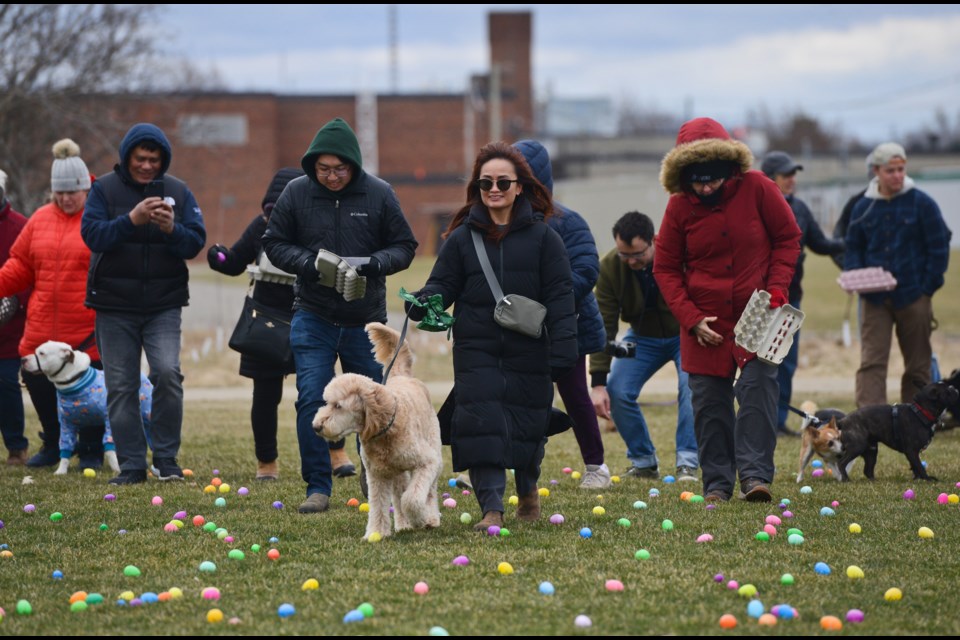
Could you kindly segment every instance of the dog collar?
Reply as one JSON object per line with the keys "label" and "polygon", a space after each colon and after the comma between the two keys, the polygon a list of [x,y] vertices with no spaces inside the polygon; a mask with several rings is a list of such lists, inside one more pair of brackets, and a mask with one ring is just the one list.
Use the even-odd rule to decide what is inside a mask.
{"label": "dog collar", "polygon": [[391,429],[395,422],[396,416],[397,414],[398,402],[399,401],[395,400],[395,406],[393,414],[387,425],[370,438],[371,441],[385,434],[387,431]]}
{"label": "dog collar", "polygon": [[58,390],[61,395],[71,395],[79,392],[90,386],[97,374],[95,368],[91,367],[68,380],[60,384],[65,385]]}
{"label": "dog collar", "polygon": [[914,410],[924,417],[928,421],[932,422],[936,422],[936,417],[923,407],[916,402],[913,403]]}

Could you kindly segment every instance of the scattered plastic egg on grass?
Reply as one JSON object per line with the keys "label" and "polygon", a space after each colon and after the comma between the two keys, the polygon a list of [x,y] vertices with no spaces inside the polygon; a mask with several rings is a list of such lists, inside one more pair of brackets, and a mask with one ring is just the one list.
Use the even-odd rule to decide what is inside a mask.
{"label": "scattered plastic egg on grass", "polygon": [[823,469],[814,469],[812,472],[812,477],[817,478],[821,477],[825,474],[824,473]]}
{"label": "scattered plastic egg on grass", "polygon": [[247,496],[249,493],[249,489],[246,487],[240,487],[237,491],[237,495],[242,496]]}
{"label": "scattered plastic egg on grass", "polygon": [[52,578],[58,580],[62,579],[64,575],[62,571],[58,570],[54,570],[52,573]]}
{"label": "scattered plastic egg on grass", "polygon": [[219,589],[215,587],[207,587],[202,590],[201,594],[202,598],[209,600],[219,600],[221,596],[221,593]]}
{"label": "scattered plastic egg on grass", "polygon": [[579,628],[587,628],[592,626],[592,622],[590,618],[585,615],[581,614],[576,616],[574,621],[574,625]]}
{"label": "scattered plastic egg on grass", "polygon": [[846,572],[847,577],[851,579],[863,579],[865,574],[861,568],[855,565],[850,565],[852,566],[847,567]]}
{"label": "scattered plastic egg on grass", "polygon": [[629,519],[625,518],[621,518],[617,520],[617,524],[622,527],[627,528],[631,527],[632,525],[631,521]]}
{"label": "scattered plastic egg on grass", "polygon": [[661,523],[661,529],[664,531],[672,531],[674,528],[674,523],[669,519],[664,519]]}
{"label": "scattered plastic egg on grass", "polygon": [[634,555],[635,559],[640,560],[648,560],[652,557],[649,551],[645,549],[641,549],[636,551]]}
{"label": "scattered plastic egg on grass", "polygon": [[848,529],[851,534],[860,534],[862,531],[861,525],[860,525],[856,523],[851,523],[848,528]]}
{"label": "scattered plastic egg on grass", "polygon": [[116,500],[116,498],[115,494],[106,494],[103,499],[108,502],[112,502]]}
{"label": "scattered plastic egg on grass", "polygon": [[465,566],[469,565],[470,561],[468,557],[464,555],[458,555],[452,560],[451,564],[458,566]]}
{"label": "scattered plastic egg on grass", "polygon": [[788,519],[793,517],[794,514],[789,510],[785,510],[783,513],[783,517]]}
{"label": "scattered plastic egg on grass", "polygon": [[935,534],[930,528],[926,527],[920,527],[918,530],[918,534],[920,538],[926,539],[930,539],[934,538]]}
{"label": "scattered plastic egg on grass", "polygon": [[360,504],[358,508],[358,512],[363,513],[369,513],[370,509],[370,505],[365,502]]}
{"label": "scattered plastic egg on grass", "polygon": [[319,590],[319,581],[313,578],[308,579],[302,584],[301,589],[304,591]]}
{"label": "scattered plastic egg on grass", "polygon": [[165,523],[163,530],[166,532],[171,533],[176,532],[179,530],[178,529],[174,523],[170,522],[166,524]]}
{"label": "scattered plastic egg on grass", "polygon": [[810,486],[805,485],[799,489],[800,493],[805,495],[807,494],[811,494],[813,490]]}
{"label": "scattered plastic egg on grass", "polygon": [[611,482],[615,484],[620,483],[621,479],[619,475],[612,475],[611,478]]}
{"label": "scattered plastic egg on grass", "polygon": [[802,545],[805,540],[803,536],[799,534],[793,533],[795,534],[789,534],[787,539],[789,544],[794,545]]}
{"label": "scattered plastic egg on grass", "polygon": [[371,618],[374,614],[374,608],[372,604],[368,602],[365,602],[360,605],[357,608],[365,618]]}
{"label": "scattered plastic egg on grass", "polygon": [[722,583],[724,581],[725,577],[722,573],[717,573],[713,578],[714,581],[718,583]]}
{"label": "scattered plastic egg on grass", "polygon": [[219,486],[219,492],[222,493],[229,493],[229,492],[231,488],[229,484],[225,483],[224,483]]}
{"label": "scattered plastic egg on grass", "polygon": [[777,617],[770,613],[763,613],[758,619],[758,624],[762,626],[775,626],[777,623]]}
{"label": "scattered plastic egg on grass", "polygon": [[245,559],[245,555],[244,552],[238,549],[233,549],[229,551],[228,556],[229,559],[241,561]]}
{"label": "scattered plastic egg on grass", "polygon": [[283,508],[283,503],[279,501],[276,501],[272,503],[273,508],[277,509],[279,510]]}
{"label": "scattered plastic egg on grass", "polygon": [[571,474],[571,478],[574,480],[579,480],[582,476],[581,472],[577,471],[573,471]]}
{"label": "scattered plastic egg on grass", "polygon": [[561,514],[557,513],[550,516],[549,521],[552,524],[559,525],[564,523],[566,518]]}
{"label": "scattered plastic egg on grass", "polygon": [[451,488],[456,488],[457,486],[457,482],[456,478],[450,478],[448,481],[448,486]]}
{"label": "scattered plastic egg on grass", "polygon": [[949,499],[948,494],[944,493],[940,493],[937,498],[937,503],[943,505],[948,504]]}
{"label": "scattered plastic egg on grass", "polygon": [[267,558],[270,560],[275,561],[280,558],[280,553],[278,549],[272,548],[267,553]]}
{"label": "scattered plastic egg on grass", "polygon": [[217,568],[215,564],[211,561],[202,561],[199,566],[199,571],[206,573],[211,573],[215,572]]}
{"label": "scattered plastic egg on grass", "polygon": [[223,497],[219,497],[215,500],[214,504],[215,506],[220,508],[225,507],[227,503],[225,499]]}
{"label": "scattered plastic egg on grass", "polygon": [[726,585],[728,589],[733,590],[737,590],[739,589],[739,585],[738,581],[734,580],[729,580]]}
{"label": "scattered plastic egg on grass", "polygon": [[840,506],[840,502],[836,500],[833,500],[830,506],[835,509],[839,507]]}
{"label": "scattered plastic egg on grass", "polygon": [[605,587],[606,591],[611,592],[620,592],[624,591],[624,586],[621,580],[613,579],[609,579],[605,581]]}
{"label": "scattered plastic egg on grass", "polygon": [[902,597],[902,591],[898,588],[891,588],[886,591],[884,595],[884,599],[889,602],[901,601]]}
{"label": "scattered plastic egg on grass", "polygon": [[346,505],[347,506],[353,508],[358,507],[360,503],[358,499],[354,497],[347,500]]}
{"label": "scattered plastic egg on grass", "polygon": [[865,617],[864,612],[858,609],[852,609],[847,612],[846,617],[847,622],[854,623],[862,623]]}
{"label": "scattered plastic egg on grass", "polygon": [[160,496],[154,496],[151,501],[152,505],[157,506],[159,506],[163,504],[163,498]]}
{"label": "scattered plastic egg on grass", "polygon": [[279,542],[279,538],[275,536],[273,536],[269,538],[268,542],[271,544],[278,544]]}
{"label": "scattered plastic egg on grass", "polygon": [[820,619],[820,625],[824,630],[833,631],[837,631],[841,630],[843,626],[841,620],[835,616],[826,615]]}
{"label": "scattered plastic egg on grass", "polygon": [[128,565],[123,569],[123,574],[128,577],[138,577],[142,574],[139,568],[133,565]]}
{"label": "scattered plastic egg on grass", "polygon": [[823,562],[817,562],[814,567],[815,571],[818,575],[830,575],[832,571],[828,564]]}
{"label": "scattered plastic egg on grass", "polygon": [[827,517],[834,516],[835,512],[833,508],[827,507],[822,507],[820,511],[820,515],[823,516]]}
{"label": "scattered plastic egg on grass", "polygon": [[778,526],[782,524],[781,518],[775,515],[768,515],[765,519],[765,524],[774,526]]}
{"label": "scattered plastic egg on grass", "polygon": [[914,490],[910,489],[907,489],[902,495],[903,499],[907,500],[911,500],[915,498],[915,494]]}
{"label": "scattered plastic egg on grass", "polygon": [[379,543],[382,539],[382,535],[378,532],[372,532],[366,540],[370,543]]}
{"label": "scattered plastic egg on grass", "polygon": [[787,573],[781,576],[780,581],[781,585],[789,586],[795,583],[794,575]]}
{"label": "scattered plastic egg on grass", "polygon": [[82,471],[85,478],[95,478],[97,474],[95,470],[92,468],[87,468]]}
{"label": "scattered plastic egg on grass", "polygon": [[676,482],[676,478],[672,475],[666,475],[662,480],[663,482],[668,484],[672,484]]}
{"label": "scattered plastic egg on grass", "polygon": [[563,473],[568,475],[572,473],[573,471],[573,469],[569,467],[564,467],[562,470]]}
{"label": "scattered plastic egg on grass", "polygon": [[712,542],[714,538],[713,538],[712,534],[704,533],[697,537],[696,542],[701,543]]}
{"label": "scattered plastic egg on grass", "polygon": [[758,590],[756,586],[752,584],[745,584],[740,586],[738,590],[738,594],[742,597],[747,598],[751,598],[756,595]]}
{"label": "scattered plastic egg on grass", "polygon": [[545,488],[546,487],[542,487],[538,489],[538,493],[540,497],[549,497],[550,493],[549,489]]}
{"label": "scattered plastic egg on grass", "polygon": [[545,595],[554,595],[555,589],[553,585],[549,581],[544,581],[539,584],[538,590],[540,594]]}
{"label": "scattered plastic egg on grass", "polygon": [[786,620],[797,618],[799,614],[797,612],[791,605],[785,604],[780,604],[775,606],[771,609],[771,613],[781,619]]}
{"label": "scattered plastic egg on grass", "polygon": [[428,633],[429,636],[433,636],[442,637],[449,636],[449,632],[445,628],[438,626],[431,627]]}
{"label": "scattered plastic egg on grass", "polygon": [[472,521],[472,517],[470,513],[465,512],[461,514],[459,519],[462,524],[470,524]]}
{"label": "scattered plastic egg on grass", "polygon": [[53,512],[49,517],[50,521],[53,522],[58,522],[62,520],[63,518],[63,514],[59,512]]}
{"label": "scattered plastic egg on grass", "polygon": [[660,495],[660,490],[654,487],[649,489],[648,495],[652,498],[661,496]]}
{"label": "scattered plastic egg on grass", "polygon": [[15,555],[10,551],[6,549],[0,551],[0,558],[6,558],[8,559],[13,557]]}
{"label": "scattered plastic egg on grass", "polygon": [[746,608],[746,612],[749,617],[755,618],[759,618],[765,612],[763,603],[758,600],[751,600],[748,604]]}
{"label": "scattered plastic egg on grass", "polygon": [[501,529],[498,525],[490,525],[487,529],[488,536],[494,537],[499,536]]}
{"label": "scattered plastic egg on grass", "polygon": [[508,504],[512,506],[516,506],[519,504],[519,500],[518,496],[513,495],[511,496],[510,496],[508,500]]}
{"label": "scattered plastic egg on grass", "polygon": [[448,498],[443,501],[443,506],[446,508],[451,509],[456,508],[457,504],[456,500],[452,498]]}
{"label": "scattered plastic egg on grass", "polygon": [[719,622],[720,627],[727,630],[736,628],[737,624],[737,620],[735,616],[731,614],[725,614],[720,617]]}
{"label": "scattered plastic egg on grass", "polygon": [[365,619],[363,613],[356,609],[349,611],[344,617],[343,620],[344,623],[351,623],[363,621]]}
{"label": "scattered plastic egg on grass", "polygon": [[948,500],[949,504],[956,504],[960,503],[960,495],[955,494],[951,494],[948,496]]}
{"label": "scattered plastic egg on grass", "polygon": [[212,609],[207,612],[206,617],[207,623],[218,623],[223,620],[224,616],[223,612],[219,609]]}
{"label": "scattered plastic egg on grass", "polygon": [[771,537],[769,533],[765,531],[760,531],[755,536],[755,540],[765,542],[770,541]]}
{"label": "scattered plastic egg on grass", "polygon": [[288,618],[294,615],[296,612],[294,605],[287,603],[282,603],[278,608],[277,613],[279,617],[284,618]]}
{"label": "scattered plastic egg on grass", "polygon": [[581,538],[586,539],[592,538],[593,534],[592,530],[588,527],[584,527],[580,529],[579,534]]}
{"label": "scattered plastic egg on grass", "polygon": [[633,503],[633,508],[639,510],[646,509],[647,507],[647,503],[643,501],[638,500]]}
{"label": "scattered plastic egg on grass", "polygon": [[23,511],[26,513],[31,513],[35,512],[36,508],[34,504],[28,504],[23,507]]}
{"label": "scattered plastic egg on grass", "polygon": [[500,562],[497,567],[498,571],[501,575],[511,575],[514,571],[514,570],[511,564],[507,562]]}
{"label": "scattered plastic egg on grass", "polygon": [[594,507],[592,511],[593,515],[597,516],[601,516],[605,515],[606,512],[604,507],[598,505]]}

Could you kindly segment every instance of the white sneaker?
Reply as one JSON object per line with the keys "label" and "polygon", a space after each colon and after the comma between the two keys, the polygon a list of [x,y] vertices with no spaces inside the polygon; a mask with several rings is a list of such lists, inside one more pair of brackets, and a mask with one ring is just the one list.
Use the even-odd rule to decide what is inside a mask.
{"label": "white sneaker", "polygon": [[611,475],[606,463],[599,465],[586,465],[586,469],[581,481],[580,488],[585,489],[603,489],[611,486]]}
{"label": "white sneaker", "polygon": [[681,465],[676,468],[676,480],[679,482],[695,482],[698,480],[697,475],[697,468]]}

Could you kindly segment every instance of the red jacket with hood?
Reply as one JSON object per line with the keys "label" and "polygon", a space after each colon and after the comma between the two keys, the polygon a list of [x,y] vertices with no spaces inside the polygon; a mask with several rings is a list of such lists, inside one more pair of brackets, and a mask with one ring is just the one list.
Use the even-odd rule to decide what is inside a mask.
{"label": "red jacket with hood", "polygon": [[[11,249],[9,258],[0,270],[0,297],[10,295],[33,286],[27,306],[26,327],[19,346],[20,356],[32,354],[39,345],[49,340],[64,342],[76,347],[85,341],[94,331],[95,311],[84,306],[87,272],[89,268],[91,251],[81,239],[80,228],[82,213],[67,214],[55,203],[50,203],[37,210],[30,218]],[[85,350],[93,360],[99,360],[99,353],[93,344]]]}
{"label": "red jacket with hood", "polygon": [[[656,242],[655,276],[665,299],[681,326],[681,361],[684,371],[693,374],[730,377],[755,355],[735,345],[733,329],[755,289],[787,291],[800,251],[800,231],[792,211],[773,181],[760,172],[751,170],[753,157],[747,145],[732,139],[722,125],[709,118],[698,118],[683,124],[678,135],[677,144],[663,159],[660,177],[662,185],[671,194]],[[687,165],[718,160],[729,161],[737,167],[723,185],[720,200],[714,205],[704,205],[681,180],[681,172]],[[691,330],[703,319],[714,316],[718,319],[708,325],[725,339],[720,346],[700,346]]]}

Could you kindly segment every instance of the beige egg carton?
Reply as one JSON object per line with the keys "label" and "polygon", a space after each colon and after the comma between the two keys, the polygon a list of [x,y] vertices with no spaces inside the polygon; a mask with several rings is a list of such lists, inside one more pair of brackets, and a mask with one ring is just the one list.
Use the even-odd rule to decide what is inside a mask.
{"label": "beige egg carton", "polygon": [[804,312],[788,304],[775,309],[770,309],[769,305],[771,297],[767,291],[755,290],[734,329],[736,344],[753,353],[760,359],[771,364],[779,365],[787,355],[793,343],[794,334],[799,330],[804,318]]}
{"label": "beige egg carton", "polygon": [[296,275],[281,270],[271,263],[265,252],[261,252],[257,264],[248,265],[246,269],[254,281],[259,281],[292,285],[296,279]]}
{"label": "beige egg carton", "polygon": [[355,267],[342,258],[326,250],[319,250],[315,265],[320,277],[320,283],[333,288],[344,297],[347,302],[363,298],[366,290],[366,278],[358,274]]}
{"label": "beige egg carton", "polygon": [[881,267],[866,267],[868,268],[855,269],[842,272],[836,280],[843,290],[849,293],[869,293],[890,291],[896,288],[897,280],[892,274]]}

